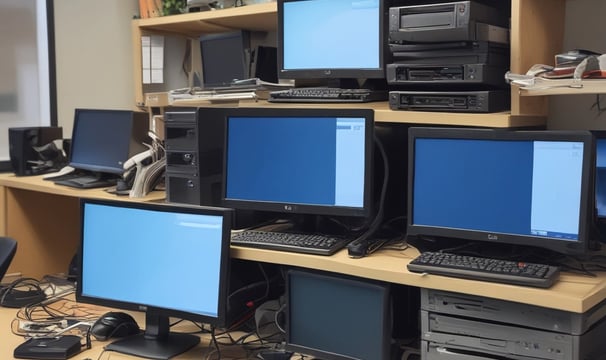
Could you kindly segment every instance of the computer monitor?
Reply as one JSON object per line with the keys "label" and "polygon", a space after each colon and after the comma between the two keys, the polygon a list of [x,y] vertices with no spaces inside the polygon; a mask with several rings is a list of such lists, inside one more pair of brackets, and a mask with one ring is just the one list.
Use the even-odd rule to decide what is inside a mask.
{"label": "computer monitor", "polygon": [[385,79],[385,62],[386,54],[385,35],[387,31],[386,24],[385,2],[380,0],[278,0],[278,78],[283,79],[311,79],[322,80],[343,87],[347,87],[346,83],[362,79]]}
{"label": "computer monitor", "polygon": [[457,239],[484,243],[516,245],[530,249],[535,248],[571,255],[581,255],[598,246],[593,231],[593,214],[594,194],[593,187],[594,147],[592,134],[587,131],[522,131],[486,129],[410,128],[409,133],[409,177],[407,230],[409,237],[419,239]]}
{"label": "computer monitor", "polygon": [[231,211],[227,209],[174,204],[81,199],[81,247],[79,253],[79,270],[76,297],[77,301],[128,310],[146,311],[145,333],[120,339],[106,346],[105,349],[147,358],[166,359],[183,352],[199,343],[198,335],[170,332],[169,317],[181,318],[223,327],[226,312]]}
{"label": "computer monitor", "polygon": [[596,214],[599,219],[602,220],[606,219],[606,131],[594,131],[596,151],[596,163],[595,184]]}
{"label": "computer monitor", "polygon": [[368,109],[312,109],[260,108],[230,108],[225,111],[226,121],[225,157],[223,183],[223,206],[239,209],[274,212],[284,214],[325,215],[356,217],[368,217],[371,213],[374,134],[374,112]]}
{"label": "computer monitor", "polygon": [[[392,314],[389,287],[383,283],[335,275],[299,270],[291,270],[287,273],[285,330],[286,338],[285,349],[325,360],[365,360],[369,359],[390,360],[392,351],[390,344],[392,340]],[[412,323],[407,325],[416,329]]]}
{"label": "computer monitor", "polygon": [[202,35],[199,39],[202,62],[202,70],[203,84],[204,88],[222,87],[229,86],[235,80],[242,80],[250,77],[251,54],[250,43],[250,32],[243,30],[236,31]]}
{"label": "computer monitor", "polygon": [[126,110],[87,109],[76,109],[75,114],[69,156],[69,165],[77,169],[110,174],[122,175],[125,171],[124,164],[132,156],[148,149],[143,143],[149,143],[148,137],[149,125],[148,115],[143,112],[137,112]]}

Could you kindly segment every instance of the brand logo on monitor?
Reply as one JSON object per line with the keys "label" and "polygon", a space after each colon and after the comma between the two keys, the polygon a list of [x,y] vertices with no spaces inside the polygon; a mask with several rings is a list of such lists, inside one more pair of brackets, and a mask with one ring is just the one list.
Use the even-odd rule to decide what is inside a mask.
{"label": "brand logo on monitor", "polygon": [[494,241],[498,240],[498,235],[492,234],[488,234],[487,236],[488,240],[492,240]]}
{"label": "brand logo on monitor", "polygon": [[294,209],[295,208],[291,205],[284,205],[284,210],[287,211],[293,211]]}

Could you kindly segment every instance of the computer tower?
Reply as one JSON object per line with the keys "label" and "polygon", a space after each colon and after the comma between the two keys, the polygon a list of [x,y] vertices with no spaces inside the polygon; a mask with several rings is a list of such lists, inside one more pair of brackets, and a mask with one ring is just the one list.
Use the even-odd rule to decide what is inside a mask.
{"label": "computer tower", "polygon": [[42,160],[39,154],[34,148],[49,144],[53,141],[63,137],[62,127],[57,127],[50,126],[46,127],[23,127],[9,128],[9,153],[11,165],[15,175],[20,176],[38,175],[53,170],[53,166],[43,166],[37,162]]}
{"label": "computer tower", "polygon": [[221,201],[224,131],[224,108],[202,107],[198,108],[175,108],[165,112],[166,176],[167,202],[185,203],[210,206],[221,206]]}

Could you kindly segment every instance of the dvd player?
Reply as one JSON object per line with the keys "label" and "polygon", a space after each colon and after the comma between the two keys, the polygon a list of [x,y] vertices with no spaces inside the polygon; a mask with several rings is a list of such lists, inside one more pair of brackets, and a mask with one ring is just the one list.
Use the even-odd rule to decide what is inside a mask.
{"label": "dvd player", "polygon": [[501,44],[483,41],[458,41],[454,42],[423,44],[388,44],[395,62],[403,63],[448,65],[453,64],[461,65],[464,64],[483,64],[510,68],[510,48]]}
{"label": "dvd player", "polygon": [[506,67],[496,67],[484,64],[443,65],[437,64],[424,64],[394,63],[392,64],[387,64],[386,71],[387,83],[390,85],[399,85],[409,87],[428,87],[438,85],[448,85],[453,87],[466,88],[473,86],[477,91],[481,88],[505,88],[509,86],[505,80]]}
{"label": "dvd player", "polygon": [[412,110],[431,111],[454,112],[464,112],[483,113],[504,111],[510,108],[510,90],[484,90],[480,91],[389,91],[389,105],[392,110]]}
{"label": "dvd player", "polygon": [[495,6],[486,5],[473,1],[459,1],[457,2],[393,7],[389,7],[389,42],[430,42],[468,40],[486,40],[509,43],[508,20],[509,15]]}

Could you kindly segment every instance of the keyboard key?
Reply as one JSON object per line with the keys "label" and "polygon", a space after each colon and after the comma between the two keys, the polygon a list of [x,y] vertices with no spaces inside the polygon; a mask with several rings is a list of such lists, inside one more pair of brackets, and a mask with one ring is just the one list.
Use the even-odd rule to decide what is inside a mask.
{"label": "keyboard key", "polygon": [[557,280],[560,272],[558,267],[543,264],[513,261],[441,252],[424,252],[407,265],[408,271],[415,272],[433,274],[504,283],[527,286],[541,287],[546,288],[552,286]]}

